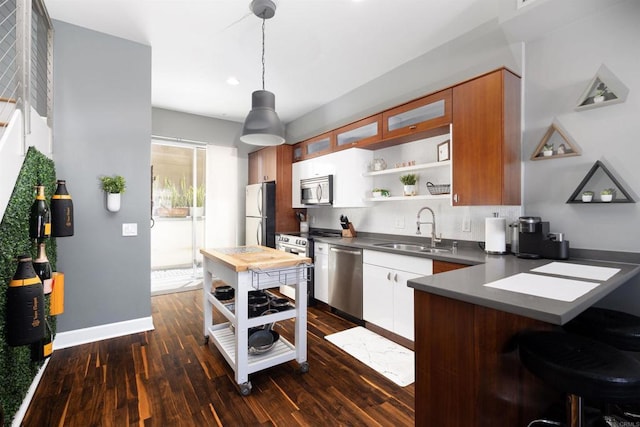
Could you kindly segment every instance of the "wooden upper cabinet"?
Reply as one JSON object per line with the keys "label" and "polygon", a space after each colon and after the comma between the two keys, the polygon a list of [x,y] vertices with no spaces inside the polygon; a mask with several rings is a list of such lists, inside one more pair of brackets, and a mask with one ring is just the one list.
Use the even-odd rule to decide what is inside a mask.
{"label": "wooden upper cabinet", "polygon": [[249,184],[253,184],[270,181],[277,181],[277,146],[263,148],[249,154]]}
{"label": "wooden upper cabinet", "polygon": [[293,161],[298,161],[323,155],[331,153],[334,149],[335,143],[334,131],[330,131],[301,142],[295,145],[293,156]]}
{"label": "wooden upper cabinet", "polygon": [[407,103],[386,111],[382,113],[382,125],[383,123],[382,135],[383,139],[397,138],[427,131],[449,125],[451,122],[451,109],[452,93],[451,89],[446,89],[441,91]]}
{"label": "wooden upper cabinet", "polygon": [[463,83],[454,87],[452,96],[453,100],[452,173],[452,200],[454,206],[471,205],[519,205],[521,200],[520,95],[520,78],[506,69],[501,69]]}
{"label": "wooden upper cabinet", "polygon": [[344,149],[355,147],[363,148],[367,145],[380,141],[382,133],[382,114],[378,114],[355,122],[335,130],[335,147],[334,151]]}
{"label": "wooden upper cabinet", "polygon": [[255,184],[263,182],[272,181],[276,181],[276,232],[290,232],[299,228],[299,225],[292,207],[292,156],[293,146],[284,144],[278,146],[266,147],[249,154],[249,160],[248,164],[249,170],[249,184]]}

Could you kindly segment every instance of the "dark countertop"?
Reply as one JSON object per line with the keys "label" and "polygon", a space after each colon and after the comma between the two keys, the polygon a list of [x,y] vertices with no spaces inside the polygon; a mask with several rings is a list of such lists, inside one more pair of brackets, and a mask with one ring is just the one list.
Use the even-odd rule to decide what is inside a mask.
{"label": "dark countertop", "polygon": [[[362,237],[350,238],[326,237],[314,237],[315,241],[346,246],[469,265],[469,267],[429,276],[409,280],[408,285],[416,290],[430,293],[527,317],[558,325],[564,324],[629,280],[640,272],[640,262],[627,262],[628,256],[618,257],[626,262],[610,260],[603,254],[600,259],[592,257],[588,259],[574,257],[560,262],[616,268],[621,270],[607,281],[597,281],[600,285],[572,302],[567,302],[509,291],[486,287],[485,284],[520,273],[526,273],[532,269],[555,261],[548,259],[531,260],[518,258],[512,254],[504,255],[488,255],[473,242],[460,242],[456,253],[442,253],[434,254],[392,249],[374,245],[391,241],[414,243],[418,242],[428,247],[428,239],[417,240],[407,236],[375,235],[366,234]],[[451,248],[451,242],[445,241],[437,247]],[[563,278],[587,281],[590,280],[564,276]]]}

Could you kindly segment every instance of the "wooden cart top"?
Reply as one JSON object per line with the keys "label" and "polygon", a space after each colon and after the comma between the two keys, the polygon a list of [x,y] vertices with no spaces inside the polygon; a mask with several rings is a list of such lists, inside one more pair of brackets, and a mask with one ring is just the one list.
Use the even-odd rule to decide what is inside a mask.
{"label": "wooden cart top", "polygon": [[304,257],[262,246],[241,246],[237,247],[208,249],[201,249],[200,252],[203,256],[210,259],[217,260],[236,272],[241,272],[249,270],[263,270],[289,267],[312,262],[310,258]]}

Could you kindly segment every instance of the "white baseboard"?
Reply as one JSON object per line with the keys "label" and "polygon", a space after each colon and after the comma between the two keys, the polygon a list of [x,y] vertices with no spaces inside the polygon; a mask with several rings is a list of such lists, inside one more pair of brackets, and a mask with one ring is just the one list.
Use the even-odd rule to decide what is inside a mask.
{"label": "white baseboard", "polygon": [[15,414],[11,426],[14,427],[21,427],[23,419],[26,413],[40,381],[48,364],[50,359],[47,358],[36,374],[19,409]]}
{"label": "white baseboard", "polygon": [[53,344],[54,350],[66,348],[79,345],[116,337],[147,331],[154,330],[153,320],[151,316],[143,318],[135,319],[103,325],[87,328],[57,333]]}

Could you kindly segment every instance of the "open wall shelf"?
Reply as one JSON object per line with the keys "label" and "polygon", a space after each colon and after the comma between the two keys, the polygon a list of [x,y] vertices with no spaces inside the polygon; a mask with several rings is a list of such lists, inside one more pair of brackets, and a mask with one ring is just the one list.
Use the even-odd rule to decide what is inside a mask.
{"label": "open wall shelf", "polygon": [[579,99],[578,104],[575,108],[576,111],[600,107],[623,102],[626,100],[629,90],[603,63],[595,75],[591,80],[583,93]]}
{"label": "open wall shelf", "polygon": [[[555,118],[553,122],[549,127],[547,131],[532,154],[531,160],[545,160],[566,157],[577,156],[581,154],[577,143],[572,139],[567,131],[563,129],[559,122]],[[549,151],[545,150],[546,146],[551,146],[550,155]]]}
{"label": "open wall shelf", "polygon": [[[601,161],[596,161],[595,163],[569,198],[566,203],[587,204],[634,203],[634,199],[616,178]],[[609,202],[604,202],[599,199],[600,191],[606,188],[613,188],[615,190],[613,200]],[[587,190],[594,191],[594,197],[592,202],[582,202],[582,193]],[[595,187],[587,187],[587,185],[592,185]]]}

